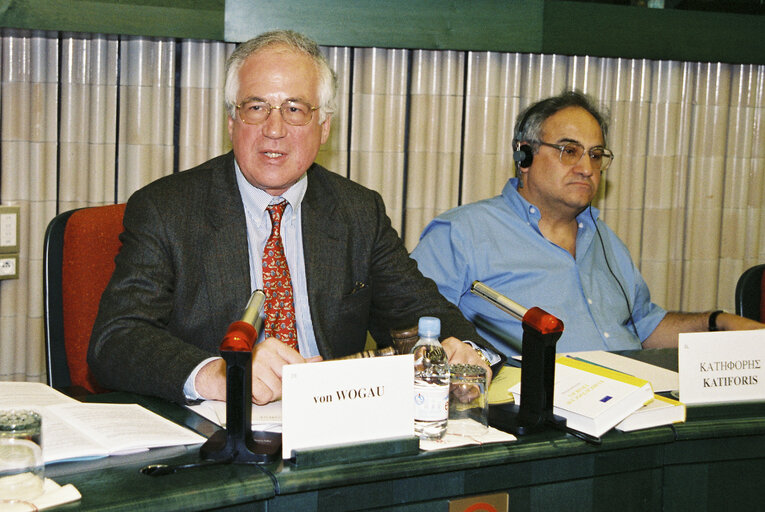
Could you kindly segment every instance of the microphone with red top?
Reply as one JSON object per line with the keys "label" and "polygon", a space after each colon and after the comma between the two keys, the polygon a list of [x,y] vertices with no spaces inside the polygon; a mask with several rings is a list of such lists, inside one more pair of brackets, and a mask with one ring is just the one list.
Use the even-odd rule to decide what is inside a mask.
{"label": "microphone with red top", "polygon": [[265,296],[262,290],[255,290],[249,300],[241,319],[232,323],[229,327],[220,346],[220,353],[226,364],[226,429],[215,432],[200,449],[202,460],[225,461],[244,463],[264,463],[274,461],[281,448],[281,434],[268,432],[252,432],[252,350],[258,337],[258,332],[262,324],[262,313]]}
{"label": "microphone with red top", "polygon": [[565,430],[566,419],[553,414],[554,379],[555,367],[556,344],[563,332],[564,326],[561,320],[538,307],[527,309],[479,281],[473,281],[470,291],[520,320],[523,328],[521,378],[521,406],[503,404],[490,406],[489,422],[502,429],[520,435],[542,430],[548,425]]}

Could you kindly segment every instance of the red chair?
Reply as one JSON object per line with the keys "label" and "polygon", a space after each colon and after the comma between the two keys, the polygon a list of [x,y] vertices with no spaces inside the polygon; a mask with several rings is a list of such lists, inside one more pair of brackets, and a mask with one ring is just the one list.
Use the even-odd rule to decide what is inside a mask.
{"label": "red chair", "polygon": [[745,271],[740,277],[737,283],[735,294],[735,302],[736,314],[761,322],[765,322],[765,293],[765,264],[760,264],[752,267]]}
{"label": "red chair", "polygon": [[62,213],[51,220],[46,231],[44,245],[44,315],[48,384],[55,388],[73,394],[106,392],[94,379],[87,364],[87,354],[90,336],[97,313],[101,296],[114,270],[114,259],[121,246],[118,236],[123,230],[122,220],[126,204],[112,205],[77,209]]}

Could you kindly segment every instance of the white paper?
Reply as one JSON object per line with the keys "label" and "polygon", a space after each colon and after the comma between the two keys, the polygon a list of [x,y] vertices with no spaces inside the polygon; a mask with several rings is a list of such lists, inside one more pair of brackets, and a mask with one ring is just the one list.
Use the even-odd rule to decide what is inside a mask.
{"label": "white paper", "polygon": [[58,391],[43,383],[31,382],[0,382],[0,408],[23,408],[34,409],[35,407],[65,403],[81,403],[76,400]]}
{"label": "white paper", "polygon": [[449,420],[447,426],[447,431],[443,438],[439,440],[429,440],[421,439],[419,445],[421,450],[428,451],[471,445],[481,445],[490,443],[509,442],[518,440],[515,436],[492,427],[487,427],[476,421],[471,419],[460,419],[458,420]]}
{"label": "white paper", "polygon": [[[252,404],[251,427],[253,431],[262,431],[281,432],[282,419],[281,400],[263,405]],[[185,406],[189,409],[218,425],[225,428],[226,424],[226,401],[208,400],[197,404]]]}
{"label": "white paper", "polygon": [[761,330],[680,333],[678,349],[680,382],[680,400],[688,405],[694,404],[765,400],[765,329]]}
{"label": "white paper", "polygon": [[614,353],[605,351],[584,351],[566,354],[568,355],[630,375],[649,381],[655,393],[664,392],[675,391],[679,389],[679,376],[677,372]]}
{"label": "white paper", "polygon": [[45,478],[43,488],[43,494],[31,501],[37,508],[37,510],[43,510],[67,503],[79,500],[82,496],[72,484],[68,484],[61,486],[51,479]]}
{"label": "white paper", "polygon": [[42,432],[43,460],[47,463],[137,452],[160,446],[172,446],[203,443],[206,439],[200,435],[136,404],[81,403],[43,384],[35,383],[0,382],[0,408],[31,408],[42,415]]}
{"label": "white paper", "polygon": [[299,449],[410,436],[414,435],[413,355],[406,355],[356,359],[289,365],[285,366],[283,371],[282,428],[283,458],[291,458],[293,450]]}

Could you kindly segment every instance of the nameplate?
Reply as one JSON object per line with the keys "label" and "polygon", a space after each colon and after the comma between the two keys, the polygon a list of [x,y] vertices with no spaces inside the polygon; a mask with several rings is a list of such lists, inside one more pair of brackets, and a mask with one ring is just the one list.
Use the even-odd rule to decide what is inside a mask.
{"label": "nameplate", "polygon": [[761,330],[687,333],[679,333],[678,359],[680,400],[687,404],[704,404],[761,400],[765,400],[765,329]]}
{"label": "nameplate", "polygon": [[360,442],[410,436],[414,435],[414,417],[413,386],[414,376],[412,355],[391,356],[288,365],[283,367],[282,388],[282,437],[283,459],[294,457],[294,450],[311,449]]}

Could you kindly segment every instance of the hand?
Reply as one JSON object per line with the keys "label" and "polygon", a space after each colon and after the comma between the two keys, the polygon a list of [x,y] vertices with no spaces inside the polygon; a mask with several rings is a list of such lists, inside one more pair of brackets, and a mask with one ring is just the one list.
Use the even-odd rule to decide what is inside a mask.
{"label": "hand", "polygon": [[[252,401],[258,405],[262,405],[281,398],[281,389],[282,367],[286,364],[322,361],[321,355],[305,359],[295,350],[271,336],[253,348],[252,369]],[[224,360],[218,358],[204,366],[197,375],[195,385],[197,391],[203,398],[226,401],[226,365]]]}
{"label": "hand", "polygon": [[252,364],[252,402],[261,405],[280,399],[282,390],[282,367],[287,364],[322,361],[321,355],[309,358],[303,358],[298,351],[292,348],[275,338],[271,337],[254,346]]}
{"label": "hand", "polygon": [[442,341],[442,345],[447,355],[450,364],[471,364],[480,366],[486,369],[486,379],[487,389],[493,375],[491,369],[484,359],[472,346],[453,337],[450,337]]}

